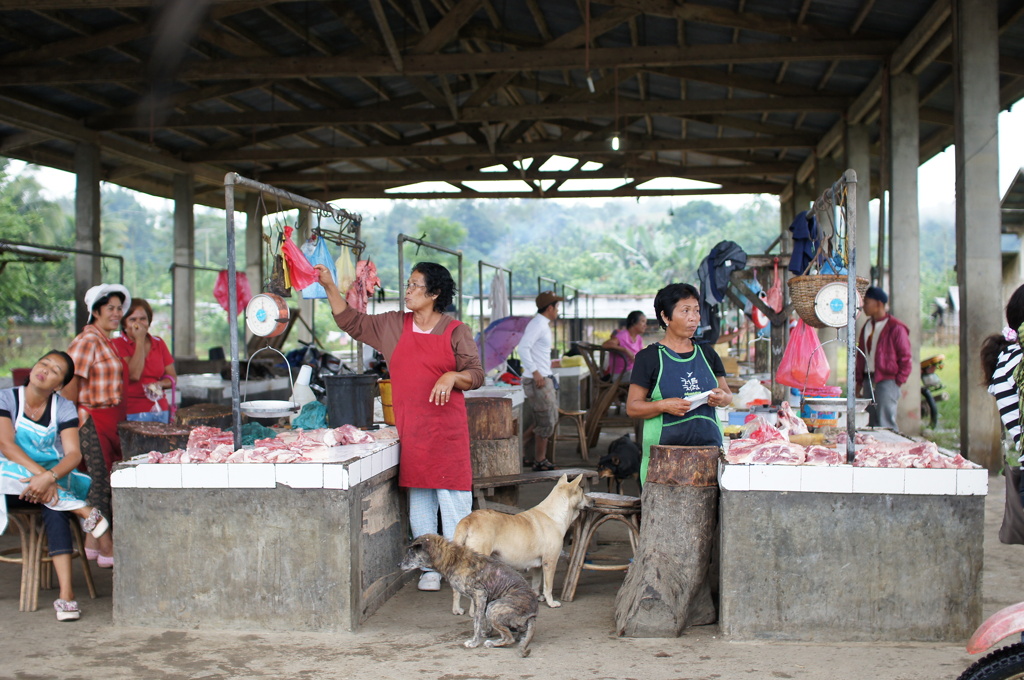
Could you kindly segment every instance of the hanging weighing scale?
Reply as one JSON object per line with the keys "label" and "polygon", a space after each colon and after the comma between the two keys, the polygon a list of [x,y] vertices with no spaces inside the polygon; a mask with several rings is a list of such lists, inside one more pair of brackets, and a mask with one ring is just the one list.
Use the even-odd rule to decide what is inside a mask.
{"label": "hanging weighing scale", "polygon": [[[247,327],[254,335],[262,337],[274,337],[280,335],[288,328],[290,313],[286,303],[280,296],[270,293],[261,293],[252,297],[245,310],[245,319]],[[253,418],[266,418],[271,419],[294,415],[299,412],[299,404],[289,400],[256,400],[241,402],[239,406],[241,412]],[[248,382],[249,368],[254,357],[260,352],[268,349],[277,353],[284,359],[289,371],[289,382],[294,390],[294,384],[291,373],[291,367],[282,353],[274,347],[267,345],[253,353],[246,364],[246,387]]]}
{"label": "hanging weighing scale", "polygon": [[[845,327],[848,323],[848,289],[847,284],[840,282],[831,282],[821,287],[814,299],[814,306],[815,314],[821,322],[830,327],[836,328]],[[863,304],[859,291],[856,291],[858,309]]]}
{"label": "hanging weighing scale", "polygon": [[[823,285],[814,297],[814,308],[817,319],[827,326],[835,328],[841,328],[848,325],[848,284],[841,282],[835,281]],[[848,410],[847,397],[808,397],[804,396],[801,402],[820,412],[844,412]],[[871,402],[871,399],[855,399],[854,411],[863,412]],[[859,291],[855,290],[858,308],[862,307],[863,301]],[[834,342],[836,338],[823,343]],[[820,351],[820,347],[814,351]]]}
{"label": "hanging weighing scale", "polygon": [[281,334],[287,329],[290,318],[290,313],[286,303],[280,296],[270,293],[261,293],[252,297],[246,307],[245,314],[246,325],[253,334],[262,337],[274,337]]}

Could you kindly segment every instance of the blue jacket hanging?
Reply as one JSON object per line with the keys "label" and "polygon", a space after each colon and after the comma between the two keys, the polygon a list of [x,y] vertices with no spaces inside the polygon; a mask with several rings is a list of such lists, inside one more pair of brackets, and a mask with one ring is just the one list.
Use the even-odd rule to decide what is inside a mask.
{"label": "blue jacket hanging", "polygon": [[713,344],[720,336],[720,324],[718,312],[718,305],[723,299],[733,271],[742,270],[746,267],[747,255],[739,245],[731,241],[722,241],[715,245],[701,264],[698,270],[700,287],[701,319],[700,324],[692,340],[698,344]]}
{"label": "blue jacket hanging", "polygon": [[813,214],[808,211],[803,211],[797,215],[789,227],[792,234],[793,244],[793,251],[788,268],[794,275],[802,275],[813,258],[820,242],[820,234],[817,222]]}

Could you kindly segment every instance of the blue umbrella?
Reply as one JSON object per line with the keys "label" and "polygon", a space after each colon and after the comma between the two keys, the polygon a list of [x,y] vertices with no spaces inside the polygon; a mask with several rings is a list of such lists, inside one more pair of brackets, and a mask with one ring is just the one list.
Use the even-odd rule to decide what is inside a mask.
{"label": "blue umbrella", "polygon": [[483,332],[484,342],[481,342],[481,334],[477,334],[476,341],[484,366],[484,371],[487,372],[503,364],[515,349],[523,335],[526,327],[534,317],[508,316],[492,322]]}

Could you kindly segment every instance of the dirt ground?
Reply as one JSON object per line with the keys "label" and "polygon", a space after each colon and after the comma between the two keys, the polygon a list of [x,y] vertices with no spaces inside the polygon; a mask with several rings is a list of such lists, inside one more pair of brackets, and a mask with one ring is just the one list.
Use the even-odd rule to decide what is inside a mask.
{"label": "dirt ground", "polygon": [[[420,593],[412,582],[376,612],[359,632],[322,634],[126,628],[112,623],[110,570],[93,569],[100,597],[91,601],[76,563],[76,591],[84,613],[80,621],[58,624],[50,605],[56,591],[42,591],[38,612],[18,613],[19,567],[0,563],[0,678],[24,680],[131,679],[164,680],[250,678],[296,679],[341,678],[416,680],[433,678],[447,680],[554,678],[588,680],[640,678],[647,680],[738,678],[792,678],[802,680],[881,678],[900,680],[955,678],[975,659],[966,653],[963,643],[809,644],[786,642],[740,642],[723,639],[715,625],[689,629],[677,639],[627,639],[614,636],[613,601],[623,575],[616,572],[584,572],[575,600],[553,610],[542,604],[531,656],[523,660],[513,649],[465,649],[461,643],[472,633],[469,619],[450,614],[450,592]],[[1001,545],[997,538],[1004,495],[1003,478],[991,477],[986,507],[984,583],[984,617],[1019,600],[1022,547]],[[557,461],[563,465],[575,464],[568,450]],[[15,544],[11,536],[2,536],[0,549]],[[561,592],[562,570],[556,578],[556,592]],[[602,437],[602,449],[614,437]]]}

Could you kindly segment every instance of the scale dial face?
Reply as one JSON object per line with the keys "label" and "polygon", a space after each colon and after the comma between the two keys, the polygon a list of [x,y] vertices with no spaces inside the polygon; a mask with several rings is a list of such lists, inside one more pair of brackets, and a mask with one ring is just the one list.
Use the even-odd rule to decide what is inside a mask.
{"label": "scale dial face", "polygon": [[290,316],[288,308],[283,299],[276,295],[268,293],[262,293],[252,297],[245,310],[245,318],[247,326],[254,335],[265,337],[271,337],[279,335],[287,328]]}
{"label": "scale dial face", "polygon": [[[836,328],[847,326],[848,321],[848,312],[847,308],[848,294],[848,288],[846,283],[838,282],[832,282],[823,286],[816,295],[814,305],[816,314],[819,320],[828,326]],[[862,303],[859,291],[856,293],[858,309]]]}

